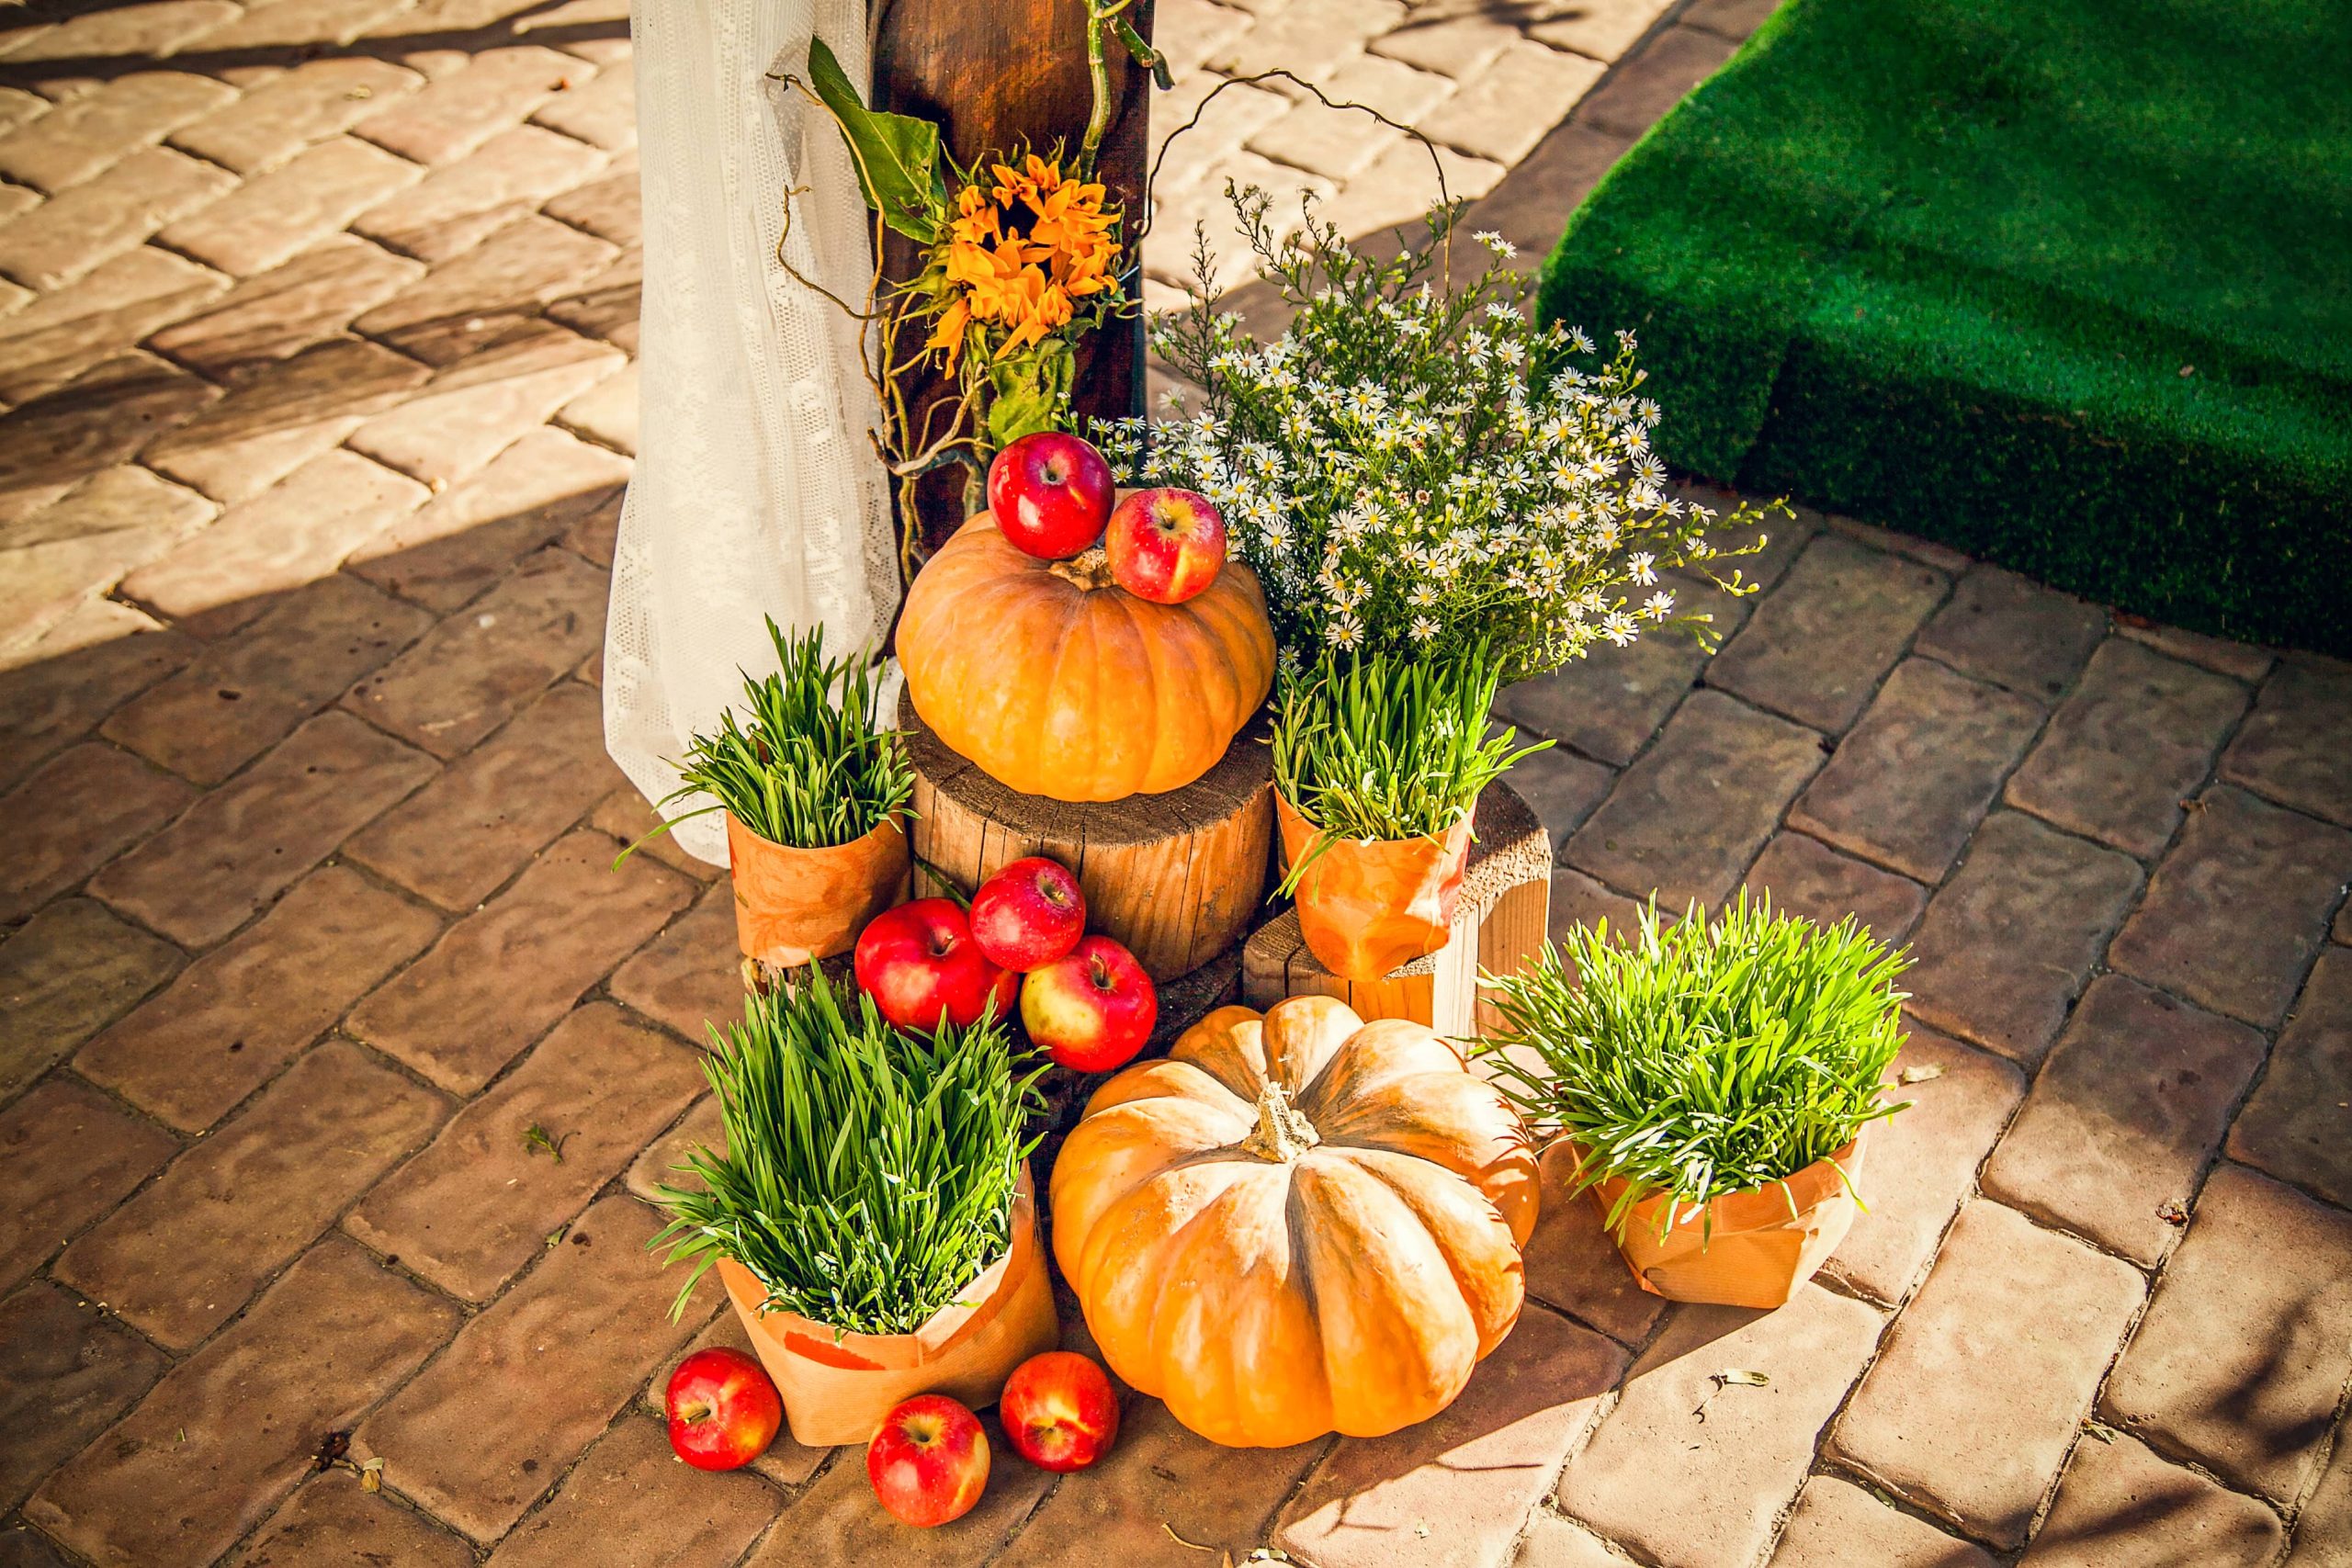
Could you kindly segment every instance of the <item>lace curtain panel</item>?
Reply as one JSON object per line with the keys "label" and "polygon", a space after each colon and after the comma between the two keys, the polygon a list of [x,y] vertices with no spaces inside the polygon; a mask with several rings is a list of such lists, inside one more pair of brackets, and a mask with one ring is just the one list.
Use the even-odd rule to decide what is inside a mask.
{"label": "lace curtain panel", "polygon": [[[831,301],[796,282],[776,259],[780,242],[793,266],[844,300],[862,300],[870,280],[871,238],[853,168],[831,119],[771,73],[805,74],[811,32],[823,36],[854,82],[871,77],[864,0],[635,0],[632,15],[644,228],[639,451],[620,522],[611,591],[604,682],[606,748],[634,784],[654,801],[678,787],[676,758],[741,694],[741,670],[764,674],[775,663],[763,617],[790,629],[823,626],[833,655],[880,641],[899,594],[886,475],[866,435],[879,415],[858,367],[856,327]],[[683,849],[715,864],[727,863],[723,823],[716,813],[682,822],[673,833]],[[785,193],[797,188],[789,235],[785,242]]]}

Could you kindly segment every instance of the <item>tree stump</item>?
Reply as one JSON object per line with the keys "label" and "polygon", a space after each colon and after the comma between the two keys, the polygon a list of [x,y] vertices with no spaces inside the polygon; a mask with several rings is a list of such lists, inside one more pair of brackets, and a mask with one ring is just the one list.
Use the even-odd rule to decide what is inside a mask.
{"label": "tree stump", "polygon": [[1127,945],[1156,982],[1168,982],[1191,973],[1239,944],[1263,900],[1274,831],[1271,756],[1262,716],[1243,730],[1207,775],[1178,790],[1108,803],[1070,804],[1012,791],[942,742],[902,698],[899,715],[914,772],[913,879],[917,897],[943,892],[943,876],[967,894],[1007,863],[1032,854],[1054,859],[1076,873],[1088,905],[1090,928]]}
{"label": "tree stump", "polygon": [[1498,780],[1481,795],[1474,819],[1474,839],[1456,916],[1446,946],[1374,981],[1351,981],[1329,973],[1306,945],[1295,909],[1287,910],[1252,934],[1244,950],[1242,985],[1244,1004],[1261,1010],[1289,996],[1326,995],[1344,1001],[1364,1019],[1403,1018],[1427,1025],[1441,1034],[1463,1039],[1485,1032],[1496,1021],[1492,1007],[1478,996],[1480,969],[1499,975],[1517,974],[1547,939],[1552,849],[1541,822],[1515,790]]}

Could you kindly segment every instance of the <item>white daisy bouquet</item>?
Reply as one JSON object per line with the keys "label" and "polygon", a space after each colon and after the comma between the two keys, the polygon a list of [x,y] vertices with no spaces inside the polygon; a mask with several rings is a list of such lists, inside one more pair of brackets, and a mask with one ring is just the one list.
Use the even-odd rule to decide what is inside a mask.
{"label": "white daisy bouquet", "polygon": [[1131,482],[1180,485],[1205,493],[1223,509],[1232,542],[1261,580],[1287,662],[1378,653],[1453,664],[1477,649],[1508,683],[1579,658],[1596,639],[1623,646],[1646,628],[1675,622],[1711,640],[1711,615],[1683,604],[1663,572],[1679,568],[1735,594],[1753,590],[1725,560],[1763,547],[1760,510],[1744,505],[1727,518],[1668,494],[1666,469],[1648,445],[1660,411],[1637,390],[1645,380],[1628,332],[1604,355],[1580,329],[1532,326],[1525,310],[1529,281],[1506,265],[1512,248],[1497,235],[1478,233],[1477,275],[1459,282],[1451,209],[1430,214],[1427,240],[1385,261],[1356,253],[1306,206],[1295,234],[1277,234],[1263,190],[1227,187],[1262,274],[1295,311],[1288,331],[1266,344],[1209,302],[1213,258],[1202,235],[1190,305],[1152,322],[1152,348],[1206,393],[1206,407],[1150,426],[1132,421],[1109,432],[1104,449]]}

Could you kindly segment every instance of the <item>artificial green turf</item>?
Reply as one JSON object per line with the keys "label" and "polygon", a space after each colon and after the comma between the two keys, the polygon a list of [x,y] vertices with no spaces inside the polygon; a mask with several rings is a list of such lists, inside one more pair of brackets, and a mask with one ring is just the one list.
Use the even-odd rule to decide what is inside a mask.
{"label": "artificial green turf", "polygon": [[1728,65],[1652,130],[1577,211],[1543,276],[1542,314],[1596,331],[1634,327],[1666,416],[1657,441],[1668,461],[1696,473],[1804,499],[1953,545],[2127,610],[2222,635],[2352,653],[2352,0],[1789,0]]}

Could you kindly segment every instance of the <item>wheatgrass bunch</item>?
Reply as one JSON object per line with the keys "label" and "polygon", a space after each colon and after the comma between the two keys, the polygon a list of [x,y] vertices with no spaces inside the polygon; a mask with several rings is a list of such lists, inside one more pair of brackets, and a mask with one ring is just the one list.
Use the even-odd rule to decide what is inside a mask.
{"label": "wheatgrass bunch", "polygon": [[1605,922],[1576,929],[1522,976],[1489,979],[1487,993],[1503,1023],[1479,1045],[1538,1134],[1565,1134],[1589,1151],[1578,1189],[1614,1176],[1633,1183],[1607,1216],[1611,1229],[1621,1232],[1629,1207],[1650,1195],[1671,1194],[1663,1230],[1679,1212],[1784,1179],[1844,1147],[1866,1123],[1907,1108],[1881,1102],[1881,1077],[1903,1043],[1894,981],[1909,962],[1871,939],[1850,917],[1826,930],[1742,894],[1713,922],[1697,915],[1662,925],[1653,902],[1629,945],[1613,938]]}
{"label": "wheatgrass bunch", "polygon": [[819,967],[798,985],[747,998],[743,1021],[714,1037],[704,1068],[720,1101],[726,1151],[695,1148],[677,1169],[700,1179],[700,1190],[664,1186],[657,1193],[671,1220],[651,1244],[696,1264],[672,1307],[676,1318],[701,1276],[720,1257],[735,1258],[765,1287],[764,1309],[788,1311],[844,1332],[883,1336],[915,1331],[1007,1250],[1019,1174],[1036,1140],[1025,1134],[1042,1069],[1013,1055],[1006,1025],[992,1014],[965,1031],[944,1025],[928,1037],[891,1027],[862,992],[847,1007]]}
{"label": "wheatgrass bunch", "polygon": [[731,709],[722,713],[718,732],[695,737],[681,765],[682,784],[661,806],[705,794],[717,803],[686,812],[652,830],[657,834],[678,821],[724,808],[762,839],[785,847],[812,849],[849,844],[910,808],[913,773],[898,731],[876,728],[872,664],[863,658],[830,661],[823,656],[821,628],[788,637],[771,618],[766,622],[779,669],[763,679],[744,674],[746,722]]}

